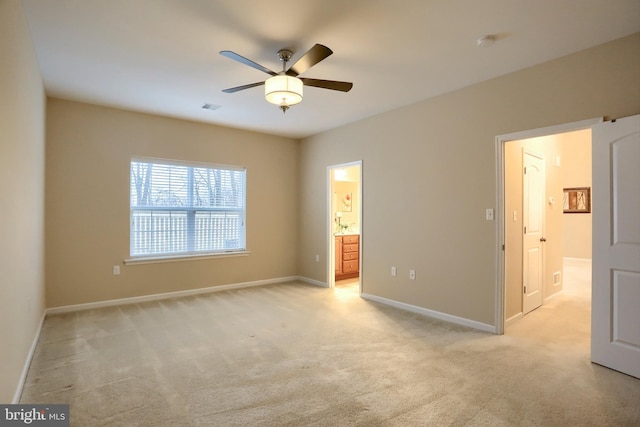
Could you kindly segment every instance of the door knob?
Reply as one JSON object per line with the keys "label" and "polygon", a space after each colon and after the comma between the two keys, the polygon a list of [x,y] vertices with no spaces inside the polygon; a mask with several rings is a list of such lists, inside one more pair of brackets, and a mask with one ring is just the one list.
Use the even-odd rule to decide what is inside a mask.
{"label": "door knob", "polygon": [[546,242],[546,238],[545,237],[541,237],[540,240],[540,242]]}

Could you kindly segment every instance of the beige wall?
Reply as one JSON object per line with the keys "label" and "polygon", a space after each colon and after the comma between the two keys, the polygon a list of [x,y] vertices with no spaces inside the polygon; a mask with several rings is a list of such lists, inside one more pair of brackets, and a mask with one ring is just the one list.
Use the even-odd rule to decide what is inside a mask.
{"label": "beige wall", "polygon": [[[49,98],[47,111],[46,194],[46,273],[47,306],[52,307],[284,277],[296,276],[296,235],[298,216],[298,141],[290,139],[60,100]],[[243,166],[247,166],[247,246],[251,256],[123,266],[122,261],[129,257],[129,168],[132,155]],[[121,265],[121,275],[112,274],[112,265]]]}
{"label": "beige wall", "polygon": [[[564,188],[583,187],[591,187],[591,166],[592,162],[591,155],[591,130],[567,134],[566,140],[563,144],[562,179]],[[590,259],[592,255],[592,213],[582,214],[563,214],[564,245],[563,253],[564,257]]]}
{"label": "beige wall", "polygon": [[[313,254],[326,252],[325,219],[326,211],[326,166],[358,160],[363,160],[363,222],[362,226],[363,292],[491,325],[495,325],[496,253],[496,222],[485,221],[485,209],[497,207],[495,136],[603,116],[622,117],[640,113],[640,33],[629,37],[396,110],[305,139],[301,145],[300,180],[301,184],[299,274],[320,281],[326,281],[326,269],[322,263],[313,263]],[[416,268],[416,281],[408,279],[408,268]],[[392,265],[398,266],[398,277],[390,277],[389,270]],[[391,226],[401,212],[403,220]]]}
{"label": "beige wall", "polygon": [[26,359],[44,311],[44,153],[45,95],[32,43],[19,1],[2,1],[0,3],[0,403],[10,403],[14,397]]}

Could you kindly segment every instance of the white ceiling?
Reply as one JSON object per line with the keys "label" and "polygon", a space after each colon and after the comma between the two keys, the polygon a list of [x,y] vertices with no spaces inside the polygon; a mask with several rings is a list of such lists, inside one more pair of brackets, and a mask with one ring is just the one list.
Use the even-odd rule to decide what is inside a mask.
{"label": "white ceiling", "polygon": [[[47,91],[50,96],[298,138],[303,137],[607,42],[640,31],[640,0],[215,0],[22,0]],[[294,51],[293,62],[317,42],[332,48],[334,54],[304,73],[302,77],[354,82],[350,93],[307,87],[301,104],[292,107],[286,114],[264,100],[264,88],[258,87],[231,94],[221,93],[222,89],[265,80],[269,75],[219,55],[220,50],[231,50],[275,71],[282,69],[275,52],[285,47]],[[476,47],[476,38],[489,34],[497,36],[497,42],[490,48]],[[217,111],[202,110],[203,103],[222,105]]]}

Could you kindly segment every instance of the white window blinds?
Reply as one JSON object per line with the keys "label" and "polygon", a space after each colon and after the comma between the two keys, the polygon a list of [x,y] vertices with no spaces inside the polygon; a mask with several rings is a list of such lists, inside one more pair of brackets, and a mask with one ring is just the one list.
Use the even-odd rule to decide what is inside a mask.
{"label": "white window blinds", "polygon": [[246,232],[245,222],[246,172],[244,168],[236,167],[181,163],[162,160],[135,159],[131,160],[130,180],[130,253],[131,257],[164,256],[175,254],[195,254],[240,251],[245,250]]}

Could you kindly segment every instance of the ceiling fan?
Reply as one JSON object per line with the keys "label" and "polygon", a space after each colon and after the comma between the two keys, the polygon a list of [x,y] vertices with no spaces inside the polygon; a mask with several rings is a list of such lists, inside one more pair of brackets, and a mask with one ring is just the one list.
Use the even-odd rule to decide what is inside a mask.
{"label": "ceiling fan", "polygon": [[354,83],[347,82],[297,77],[332,54],[332,50],[322,44],[316,44],[310,49],[287,70],[287,64],[293,56],[293,51],[286,49],[282,49],[277,52],[278,57],[283,63],[282,71],[277,73],[234,52],[226,50],[220,51],[221,55],[237,61],[273,76],[265,81],[224,89],[224,93],[232,93],[242,90],[265,85],[265,97],[268,102],[279,106],[282,111],[286,112],[290,107],[302,101],[303,91],[303,86],[309,86],[345,92],[350,91]]}

